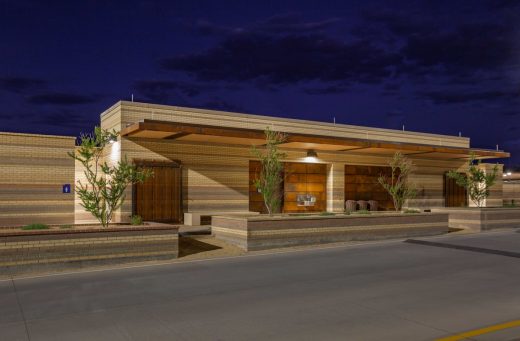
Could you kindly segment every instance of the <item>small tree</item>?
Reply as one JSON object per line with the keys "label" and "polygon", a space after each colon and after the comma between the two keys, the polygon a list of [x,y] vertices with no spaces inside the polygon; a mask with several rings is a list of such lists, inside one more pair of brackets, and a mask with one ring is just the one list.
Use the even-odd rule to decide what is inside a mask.
{"label": "small tree", "polygon": [[99,127],[95,127],[93,134],[84,134],[80,136],[80,144],[76,153],[69,153],[69,155],[83,165],[86,184],[79,180],[77,182],[76,191],[81,201],[81,205],[97,219],[103,227],[108,227],[112,219],[113,214],[123,203],[125,199],[125,190],[129,184],[143,182],[153,174],[149,171],[145,170],[140,170],[134,165],[130,163],[125,159],[118,162],[116,166],[111,166],[102,160],[104,147],[112,142],[116,141],[119,134],[114,131],[110,132],[104,130]]}
{"label": "small tree", "polygon": [[416,197],[416,190],[414,186],[409,183],[409,178],[415,168],[411,160],[407,159],[404,155],[399,152],[396,152],[393,157],[388,163],[391,169],[391,176],[389,177],[385,175],[380,175],[377,182],[389,193],[392,198],[395,210],[400,211],[407,200]]}
{"label": "small tree", "polygon": [[286,154],[278,150],[278,146],[286,140],[286,135],[282,133],[266,128],[264,132],[266,137],[265,152],[263,152],[256,147],[253,147],[252,152],[260,160],[261,166],[260,172],[258,176],[254,181],[254,185],[262,195],[269,215],[280,212],[283,193],[280,190],[280,186],[283,181],[283,164],[281,160],[286,157]]}
{"label": "small tree", "polygon": [[468,166],[468,171],[466,175],[453,170],[448,172],[447,176],[455,180],[458,185],[466,188],[468,195],[473,203],[478,207],[482,207],[484,201],[490,194],[490,187],[494,185],[496,181],[498,173],[498,165],[494,166],[490,174],[486,174],[486,172],[480,168],[481,160],[476,160],[474,154],[471,154]]}

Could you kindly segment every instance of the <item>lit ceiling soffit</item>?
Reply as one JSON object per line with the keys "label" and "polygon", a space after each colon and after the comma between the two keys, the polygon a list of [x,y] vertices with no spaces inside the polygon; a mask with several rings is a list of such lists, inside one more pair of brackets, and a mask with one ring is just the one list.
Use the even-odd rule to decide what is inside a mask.
{"label": "lit ceiling soffit", "polygon": [[[288,148],[323,151],[327,151],[374,155],[390,155],[398,151],[411,157],[417,157],[433,159],[468,159],[470,154],[474,153],[478,159],[508,158],[511,154],[501,151],[430,145],[381,141],[320,135],[288,133],[283,147]],[[121,136],[130,137],[174,140],[192,142],[200,142],[245,145],[265,145],[264,131],[253,129],[237,128],[173,122],[150,120],[145,120],[140,122],[129,125],[121,131]]]}

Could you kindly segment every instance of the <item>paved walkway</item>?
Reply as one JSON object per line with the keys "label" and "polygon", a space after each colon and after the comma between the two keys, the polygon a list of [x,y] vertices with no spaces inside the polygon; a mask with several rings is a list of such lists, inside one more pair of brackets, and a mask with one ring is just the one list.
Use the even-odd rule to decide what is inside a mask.
{"label": "paved walkway", "polygon": [[[472,340],[513,340],[520,335],[519,328],[502,328],[503,323],[520,319],[520,259],[504,255],[439,246],[391,241],[381,243],[219,259],[22,279],[0,282],[0,340],[15,340],[293,340],[430,340],[473,330],[484,330],[483,334],[472,336]],[[438,243],[476,246],[486,249],[512,251],[520,242],[520,234],[508,231],[475,235],[461,235],[419,239]],[[500,328],[488,333],[485,328],[496,325]]]}

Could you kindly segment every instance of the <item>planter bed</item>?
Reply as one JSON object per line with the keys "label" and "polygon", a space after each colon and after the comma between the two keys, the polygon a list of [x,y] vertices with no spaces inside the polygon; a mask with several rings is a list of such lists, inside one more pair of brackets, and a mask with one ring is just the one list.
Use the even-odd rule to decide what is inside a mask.
{"label": "planter bed", "polygon": [[260,250],[282,247],[350,241],[372,240],[436,235],[448,232],[448,213],[418,213],[414,214],[392,213],[371,213],[373,214],[331,215],[277,216],[262,215],[258,216],[212,216],[212,232],[215,237],[236,245],[247,251]]}
{"label": "planter bed", "polygon": [[467,229],[476,232],[501,228],[520,228],[520,208],[516,207],[486,207],[482,208],[472,207],[466,207],[464,208],[446,208],[432,209],[432,212],[441,212],[449,214],[449,224],[450,228]]}
{"label": "planter bed", "polygon": [[0,231],[0,276],[6,276],[32,272],[57,271],[95,265],[115,264],[151,260],[177,259],[178,253],[178,226],[150,223],[142,226],[119,225],[108,228],[101,228],[97,226],[86,226],[70,228],[56,228],[37,230],[8,229]]}

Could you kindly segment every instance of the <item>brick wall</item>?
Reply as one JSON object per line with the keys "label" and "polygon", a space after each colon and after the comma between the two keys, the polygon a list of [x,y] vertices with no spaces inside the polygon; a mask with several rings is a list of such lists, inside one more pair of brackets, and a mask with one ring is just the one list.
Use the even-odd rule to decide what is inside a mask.
{"label": "brick wall", "polygon": [[[68,137],[28,134],[0,133],[0,196],[0,226],[20,225],[34,223],[70,224],[74,222],[74,160],[66,154],[74,150],[75,137]],[[61,192],[63,184],[71,184],[71,193],[65,194]]]}
{"label": "brick wall", "polygon": [[37,271],[53,271],[92,265],[117,264],[139,261],[178,258],[178,227],[164,225],[138,227],[95,230],[55,230],[8,232],[0,233],[0,275],[11,275]]}
{"label": "brick wall", "polygon": [[504,204],[511,204],[512,200],[514,200],[516,205],[520,205],[520,182],[504,182],[503,185],[503,200]]}

